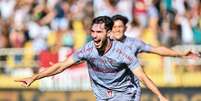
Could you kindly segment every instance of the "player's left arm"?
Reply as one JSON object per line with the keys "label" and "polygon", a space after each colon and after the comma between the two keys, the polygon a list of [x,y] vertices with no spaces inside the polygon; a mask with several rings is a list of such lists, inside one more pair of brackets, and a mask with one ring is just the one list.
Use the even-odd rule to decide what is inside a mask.
{"label": "player's left arm", "polygon": [[147,53],[151,53],[163,56],[178,57],[186,57],[190,58],[197,59],[200,57],[200,54],[197,53],[190,50],[188,51],[183,52],[185,51],[176,51],[172,49],[162,46],[154,46],[147,44],[141,40],[137,40],[135,41],[137,44],[137,46],[136,46],[138,49],[137,53],[145,52]]}
{"label": "player's left arm", "polygon": [[137,58],[135,57],[131,57],[132,59],[130,62],[129,60],[128,67],[132,72],[136,77],[137,75],[137,78],[149,88],[153,93],[157,95],[157,96],[160,100],[161,101],[168,101],[162,94],[157,87],[152,81],[145,73],[142,68]]}
{"label": "player's left arm", "polygon": [[188,51],[183,52],[179,51],[176,51],[166,47],[162,46],[157,46],[159,47],[152,46],[150,49],[150,53],[159,54],[157,55],[165,56],[178,57],[182,57],[197,58],[201,56],[197,53],[190,50]]}
{"label": "player's left arm", "polygon": [[143,82],[146,86],[147,87],[155,94],[157,95],[157,96],[160,100],[161,101],[168,101],[162,94],[157,87],[150,78],[146,75],[141,67],[136,67],[138,68],[132,69],[133,74],[137,76],[141,82]]}

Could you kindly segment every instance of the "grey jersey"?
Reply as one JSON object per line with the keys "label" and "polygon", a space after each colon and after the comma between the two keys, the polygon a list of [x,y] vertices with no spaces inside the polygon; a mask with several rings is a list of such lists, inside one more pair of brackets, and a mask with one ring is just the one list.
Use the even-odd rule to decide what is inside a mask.
{"label": "grey jersey", "polygon": [[112,41],[112,45],[108,52],[101,56],[98,52],[93,42],[94,41],[91,41],[78,51],[75,53],[73,55],[74,60],[78,62],[78,61],[83,60],[87,61],[89,74],[91,80],[92,86],[93,91],[98,99],[108,99],[114,97],[116,93],[117,94],[121,93],[125,94],[134,93],[139,87],[139,83],[138,81],[134,81],[134,74],[130,71],[136,68],[141,66],[135,56],[130,54],[133,54],[130,48],[122,43],[118,41]]}
{"label": "grey jersey", "polygon": [[[137,57],[138,54],[142,52],[150,52],[152,46],[148,44],[147,44],[142,41],[138,39],[127,37],[125,37],[121,42],[125,45],[127,45],[131,50],[132,48],[132,54],[133,54]],[[135,82],[139,81],[138,78],[134,77],[134,81],[137,81]]]}
{"label": "grey jersey", "polygon": [[127,37],[121,41],[122,43],[126,45],[130,48],[132,48],[133,54],[135,54],[136,57],[139,53],[144,52],[150,52],[151,46],[152,45],[147,44],[142,41],[138,39]]}

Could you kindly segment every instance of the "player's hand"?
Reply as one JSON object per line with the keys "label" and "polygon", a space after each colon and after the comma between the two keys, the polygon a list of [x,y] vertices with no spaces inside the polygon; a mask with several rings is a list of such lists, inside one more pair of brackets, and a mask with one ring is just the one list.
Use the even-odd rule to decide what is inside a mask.
{"label": "player's hand", "polygon": [[29,78],[24,78],[16,80],[14,81],[16,82],[20,82],[23,87],[29,87],[34,81],[35,80],[31,77],[27,77]]}
{"label": "player's hand", "polygon": [[195,59],[196,60],[200,58],[200,54],[192,51],[190,51],[192,50],[188,51],[183,55],[186,57],[191,59]]}

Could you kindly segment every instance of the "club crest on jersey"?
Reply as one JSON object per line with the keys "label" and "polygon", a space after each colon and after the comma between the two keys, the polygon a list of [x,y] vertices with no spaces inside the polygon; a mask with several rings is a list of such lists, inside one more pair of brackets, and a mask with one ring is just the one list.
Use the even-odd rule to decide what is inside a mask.
{"label": "club crest on jersey", "polygon": [[112,97],[112,90],[108,90],[107,93],[108,96],[111,97]]}

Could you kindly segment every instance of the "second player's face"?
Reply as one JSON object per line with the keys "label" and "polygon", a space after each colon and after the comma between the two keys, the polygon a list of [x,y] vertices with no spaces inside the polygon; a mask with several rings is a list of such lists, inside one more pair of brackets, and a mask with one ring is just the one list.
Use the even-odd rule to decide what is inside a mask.
{"label": "second player's face", "polygon": [[94,42],[94,46],[95,45],[97,49],[101,49],[106,46],[105,45],[105,44],[107,40],[107,32],[105,28],[104,24],[93,24],[91,28],[91,35],[93,39]]}
{"label": "second player's face", "polygon": [[114,21],[114,24],[112,30],[112,36],[111,37],[117,40],[120,40],[123,36],[126,28],[122,21],[121,20],[118,20]]}

